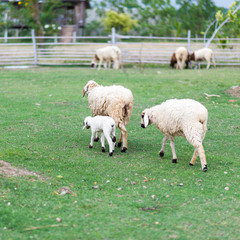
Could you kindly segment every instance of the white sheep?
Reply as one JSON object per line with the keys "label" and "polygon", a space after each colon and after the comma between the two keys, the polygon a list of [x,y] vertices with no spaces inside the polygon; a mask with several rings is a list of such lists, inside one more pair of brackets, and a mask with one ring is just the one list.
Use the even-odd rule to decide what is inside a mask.
{"label": "white sheep", "polygon": [[88,95],[88,100],[92,115],[94,116],[98,115],[109,116],[113,118],[117,127],[120,129],[121,133],[120,138],[118,142],[118,147],[121,147],[122,141],[123,138],[123,147],[120,152],[125,152],[127,149],[127,132],[126,127],[129,122],[133,107],[133,97],[132,92],[128,89],[118,85],[108,86],[104,86],[98,85],[95,81],[91,80],[85,86],[83,90],[83,98],[86,92]]}
{"label": "white sheep", "polygon": [[85,128],[89,129],[91,126],[91,139],[90,143],[89,148],[92,148],[93,146],[94,135],[97,133],[101,132],[101,138],[102,152],[105,152],[105,138],[107,139],[109,147],[109,156],[112,156],[114,151],[114,148],[116,140],[115,133],[115,129],[116,129],[114,120],[110,117],[106,116],[97,116],[93,117],[87,116],[89,117],[86,117],[83,123],[83,129]]}
{"label": "white sheep", "polygon": [[200,67],[199,61],[207,61],[208,65],[207,63],[207,69],[209,69],[211,63],[211,59],[214,65],[214,68],[216,68],[215,59],[214,60],[214,55],[213,51],[209,48],[204,48],[193,52],[190,56],[190,60],[197,61],[198,63],[199,69]]}
{"label": "white sheep", "polygon": [[178,68],[182,70],[183,70],[184,65],[184,61],[186,64],[186,68],[188,68],[189,56],[189,54],[186,48],[184,47],[178,47],[173,54],[170,62],[170,67],[174,68],[174,64],[177,63],[176,69],[178,69]]}
{"label": "white sheep", "polygon": [[149,124],[153,123],[165,136],[162,141],[162,145],[161,149],[159,153],[160,157],[164,157],[164,151],[165,145],[167,140],[170,140],[170,144],[172,151],[173,156],[172,160],[173,164],[177,162],[177,158],[175,150],[174,139],[175,136],[181,136],[185,137],[190,144],[194,146],[194,151],[193,156],[190,162],[190,165],[194,165],[197,157],[199,155],[201,162],[202,170],[207,172],[207,164],[204,149],[202,144],[207,128],[208,111],[203,105],[196,101],[191,99],[173,99],[165,101],[161,104],[148,109],[144,110],[141,115],[141,127],[146,128]]}
{"label": "white sheep", "polygon": [[92,67],[95,67],[98,63],[98,70],[102,69],[101,68],[101,65],[104,61],[105,63],[105,68],[110,68],[111,64],[112,61],[113,63],[113,67],[115,70],[119,69],[121,58],[121,50],[116,46],[106,46],[108,47],[101,48],[97,50],[92,61]]}

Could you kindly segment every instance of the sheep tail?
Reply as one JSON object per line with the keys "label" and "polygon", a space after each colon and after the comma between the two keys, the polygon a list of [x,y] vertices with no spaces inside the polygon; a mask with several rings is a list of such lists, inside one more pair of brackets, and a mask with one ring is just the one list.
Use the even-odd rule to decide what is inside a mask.
{"label": "sheep tail", "polygon": [[132,111],[132,103],[127,103],[129,104],[125,104],[123,108],[123,115],[124,125],[126,126],[128,123],[129,122]]}

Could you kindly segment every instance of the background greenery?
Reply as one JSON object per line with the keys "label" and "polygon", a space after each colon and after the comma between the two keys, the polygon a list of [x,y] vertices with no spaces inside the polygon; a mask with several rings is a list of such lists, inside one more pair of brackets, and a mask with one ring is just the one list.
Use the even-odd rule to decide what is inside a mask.
{"label": "background greenery", "polygon": [[[239,228],[240,222],[239,205],[240,195],[239,186],[240,160],[239,153],[240,127],[239,98],[233,98],[226,91],[233,86],[239,85],[239,68],[225,68],[177,71],[166,68],[156,69],[143,69],[141,73],[136,69],[125,69],[124,72],[110,70],[104,71],[76,68],[33,68],[22,70],[8,70],[0,69],[1,80],[0,91],[0,126],[1,130],[0,147],[0,159],[12,163],[14,167],[26,168],[43,176],[45,180],[40,180],[35,177],[0,177],[0,239],[192,239],[239,239]],[[164,158],[160,159],[158,155],[163,134],[152,125],[145,129],[140,128],[140,115],[142,110],[171,98],[193,98],[204,104],[209,112],[208,130],[204,143],[208,165],[208,172],[202,172],[199,159],[194,167],[188,165],[194,149],[184,138],[176,138],[177,165],[171,163],[172,154],[168,143]],[[94,149],[88,149],[91,134],[89,130],[82,130],[83,119],[90,114],[87,97],[82,98],[82,89],[90,78],[104,85],[120,84],[132,90],[134,97],[134,109],[128,128],[128,151],[122,154],[117,147],[113,157],[109,157],[107,152],[102,154],[100,143],[94,143]],[[56,190],[66,185],[77,195],[57,195]],[[206,98],[204,92],[211,94],[219,94],[220,98]]]}
{"label": "background greenery", "polygon": [[[209,24],[215,20],[215,14],[220,9],[225,15],[228,9],[217,7],[212,0],[176,0],[174,5],[171,0],[126,0],[122,1],[108,0],[90,0],[91,10],[87,11],[87,15],[91,16],[92,20],[87,23],[85,33],[87,35],[105,35],[110,32],[109,23],[116,22],[115,26],[118,32],[125,35],[128,28],[128,34],[148,36],[150,35],[157,36],[168,36],[187,37],[187,30],[191,30],[192,36],[202,37]],[[73,24],[73,11],[67,10],[68,4],[64,3],[60,0],[49,0],[42,4],[38,4],[38,0],[23,0],[17,5],[0,3],[0,29],[3,33],[5,27],[4,20],[4,14],[7,8],[9,17],[8,24],[9,28],[16,26],[21,27],[20,35],[29,35],[30,30],[34,28],[38,36],[45,35],[55,35],[60,33],[58,27],[63,24]],[[240,15],[238,14],[237,18],[232,22],[225,25],[217,35],[221,38],[230,37],[240,37]],[[114,14],[113,18],[109,19],[106,25],[107,14],[110,9],[120,14],[118,19]],[[211,27],[208,33],[208,38],[212,33],[215,27]],[[54,28],[45,28],[46,25],[54,26]],[[127,18],[124,14],[130,15]],[[133,24],[136,20],[138,24]],[[239,0],[235,2],[239,4]],[[132,24],[134,27],[130,27]]]}

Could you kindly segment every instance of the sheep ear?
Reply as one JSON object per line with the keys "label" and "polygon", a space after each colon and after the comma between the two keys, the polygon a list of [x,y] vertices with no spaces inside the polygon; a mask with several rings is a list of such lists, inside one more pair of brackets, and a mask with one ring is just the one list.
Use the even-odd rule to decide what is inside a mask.
{"label": "sheep ear", "polygon": [[148,126],[149,122],[149,118],[147,114],[148,113],[145,113],[144,118],[144,124],[145,128]]}

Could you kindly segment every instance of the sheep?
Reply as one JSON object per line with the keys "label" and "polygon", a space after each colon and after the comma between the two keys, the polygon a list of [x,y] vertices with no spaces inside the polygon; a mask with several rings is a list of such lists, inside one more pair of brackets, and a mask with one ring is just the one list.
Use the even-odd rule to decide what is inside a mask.
{"label": "sheep", "polygon": [[190,56],[186,48],[184,47],[178,47],[174,53],[173,53],[170,63],[170,67],[174,68],[175,63],[177,63],[177,65],[176,69],[181,68],[179,69],[183,70],[184,62],[186,63],[186,68],[188,68],[188,64],[190,60]]}
{"label": "sheep", "polygon": [[[105,116],[97,116],[93,117],[89,116],[85,118],[83,124],[83,129],[85,128],[89,129],[91,126],[91,139],[90,143],[89,148],[93,148],[93,142],[95,133],[97,133],[101,132],[101,138],[102,152],[105,152],[105,146],[104,141],[105,143],[105,138],[107,139],[109,146],[109,156],[111,156],[113,155],[116,139],[115,135],[115,131],[116,127],[115,126],[115,122],[111,117]],[[111,137],[112,135],[112,139]]]}
{"label": "sheep", "polygon": [[126,127],[129,122],[133,107],[133,97],[132,92],[128,89],[118,85],[108,86],[104,86],[98,85],[95,81],[91,80],[84,86],[83,92],[83,98],[87,92],[88,94],[88,100],[92,115],[94,116],[98,115],[109,116],[113,118],[117,127],[120,129],[121,133],[120,138],[118,142],[118,147],[121,147],[123,138],[123,146],[120,152],[126,152],[127,148],[127,132]]}
{"label": "sheep", "polygon": [[105,68],[110,68],[111,64],[112,61],[113,63],[113,67],[115,70],[119,69],[121,57],[121,50],[116,46],[106,46],[108,47],[101,48],[97,50],[92,61],[92,65],[90,66],[95,67],[98,63],[98,71],[99,69],[100,71],[102,62],[105,61]]}
{"label": "sheep", "polygon": [[191,160],[189,164],[193,166],[195,162],[198,155],[199,155],[201,162],[202,171],[207,171],[207,164],[204,149],[202,144],[207,128],[208,111],[203,105],[196,101],[191,99],[170,99],[160,104],[148,109],[145,109],[141,114],[141,127],[145,128],[152,123],[165,135],[162,141],[162,145],[161,149],[159,153],[160,157],[164,157],[164,150],[167,140],[170,140],[170,144],[173,156],[172,163],[177,163],[177,158],[175,150],[174,139],[175,136],[181,136],[185,137],[190,144],[194,146],[194,152]]}
{"label": "sheep", "polygon": [[207,63],[207,69],[209,69],[210,65],[210,61],[211,59],[214,65],[214,68],[216,68],[215,59],[214,60],[214,55],[213,51],[209,48],[202,48],[202,49],[195,51],[190,55],[190,60],[197,61],[198,63],[199,69],[200,67],[199,61],[207,61],[208,65]]}

